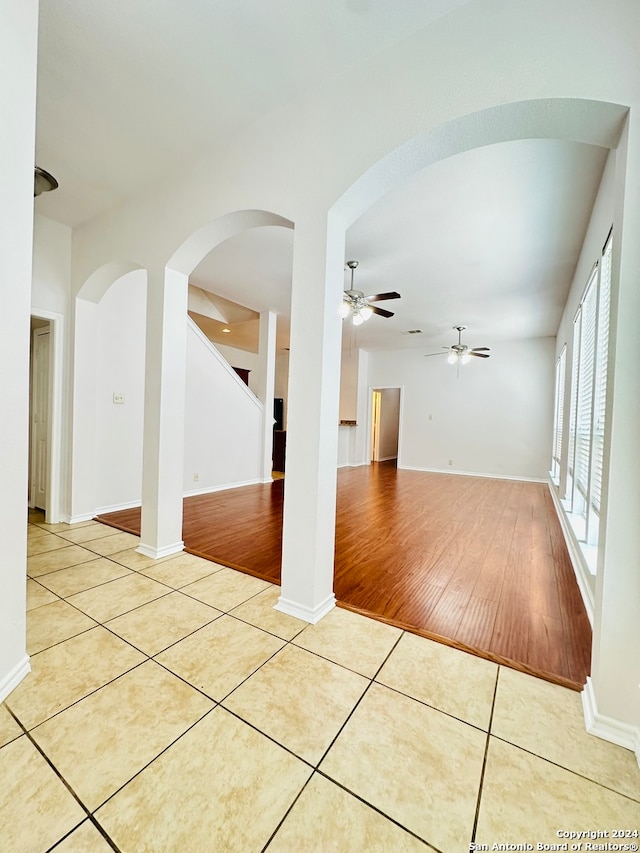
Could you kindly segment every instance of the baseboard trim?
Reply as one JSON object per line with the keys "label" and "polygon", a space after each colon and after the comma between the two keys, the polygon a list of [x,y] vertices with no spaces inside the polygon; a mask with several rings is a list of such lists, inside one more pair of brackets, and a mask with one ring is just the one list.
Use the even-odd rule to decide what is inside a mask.
{"label": "baseboard trim", "polygon": [[598,711],[592,679],[588,676],[585,686],[581,694],[586,728],[587,732],[597,737],[634,752],[640,768],[640,728],[616,720],[601,714]]}
{"label": "baseboard trim", "polygon": [[335,595],[332,592],[326,599],[314,608],[310,608],[287,599],[281,595],[274,608],[281,612],[312,624],[316,624],[335,607],[336,603]]}
{"label": "baseboard trim", "polygon": [[438,473],[452,475],[477,477],[494,479],[538,483],[547,483],[547,479],[513,475],[464,471],[449,468],[445,469],[432,468],[413,466],[398,463],[398,469],[409,470],[430,473]]}
{"label": "baseboard trim", "polygon": [[26,676],[31,671],[30,660],[29,656],[25,654],[23,658],[16,665],[0,682],[0,702],[4,701]]}
{"label": "baseboard trim", "polygon": [[183,540],[178,542],[161,548],[156,548],[151,546],[145,545],[141,543],[136,549],[137,552],[153,559],[159,559],[173,554],[182,552],[184,549],[184,544]]}
{"label": "baseboard trim", "polygon": [[97,513],[94,512],[89,514],[84,514],[73,516],[63,516],[61,520],[63,523],[72,524],[76,524],[84,522],[93,520]]}
{"label": "baseboard trim", "polygon": [[338,469],[349,467],[352,468],[362,467],[371,463],[363,462],[346,462],[338,464]]}
{"label": "baseboard trim", "polygon": [[595,603],[595,597],[589,580],[591,576],[578,542],[557,494],[556,490],[552,482],[548,480],[549,489],[567,548],[581,596],[592,628],[594,623]]}
{"label": "baseboard trim", "polygon": [[269,480],[262,480],[259,478],[250,480],[206,487],[184,492],[183,497],[189,497],[207,494],[231,489],[240,488],[244,486],[259,484],[265,482],[269,482]]}

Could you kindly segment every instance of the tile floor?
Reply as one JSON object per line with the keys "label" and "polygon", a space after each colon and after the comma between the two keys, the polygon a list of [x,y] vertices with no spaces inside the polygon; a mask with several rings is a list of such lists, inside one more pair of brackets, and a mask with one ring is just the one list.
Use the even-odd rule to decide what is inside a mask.
{"label": "tile floor", "polygon": [[633,754],[584,733],[580,695],[337,608],[314,627],[273,610],[279,588],[187,554],[155,562],[135,552],[137,538],[94,523],[46,526],[36,512],[29,527],[28,640],[32,671],[0,708],[0,848],[11,853],[91,853],[116,849],[125,853],[289,852],[466,851],[474,845],[561,844],[557,831],[640,829],[640,772]]}

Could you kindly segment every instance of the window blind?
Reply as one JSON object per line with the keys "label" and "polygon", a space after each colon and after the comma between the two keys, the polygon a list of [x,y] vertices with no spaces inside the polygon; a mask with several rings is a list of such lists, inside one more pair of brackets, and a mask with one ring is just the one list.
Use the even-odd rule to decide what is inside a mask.
{"label": "window blind", "polygon": [[597,336],[597,346],[595,364],[595,386],[593,420],[592,470],[591,478],[591,504],[596,513],[600,513],[604,452],[604,444],[609,337],[610,311],[611,271],[611,238],[609,238],[603,251],[600,272]]}
{"label": "window blind", "polygon": [[593,406],[597,304],[597,268],[590,278],[582,305],[578,379],[575,450],[575,477],[574,488],[578,489],[583,498],[587,499],[589,483],[591,448],[591,431]]}

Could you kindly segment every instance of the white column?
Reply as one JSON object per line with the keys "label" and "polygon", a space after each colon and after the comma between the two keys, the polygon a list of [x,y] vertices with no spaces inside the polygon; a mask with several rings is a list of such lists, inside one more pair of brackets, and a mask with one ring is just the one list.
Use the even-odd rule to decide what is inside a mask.
{"label": "white column", "polygon": [[29,396],[29,357],[33,219],[33,194],[38,5],[37,0],[5,0],[0,7],[0,118],[3,128],[0,138],[0,255],[2,259],[0,329],[0,386],[2,390],[2,413],[0,425],[0,538],[2,545],[0,612],[0,702],[4,699],[31,669],[26,651],[26,560]]}
{"label": "white column", "polygon": [[257,396],[264,404],[263,431],[261,461],[261,477],[264,483],[271,481],[272,467],[273,422],[273,406],[275,378],[276,335],[277,315],[273,312],[262,312],[260,316],[259,339],[259,353],[261,365],[261,372],[258,380]]}
{"label": "white column", "polygon": [[186,275],[168,269],[162,272],[149,270],[147,289],[147,307],[144,430],[141,542],[137,551],[156,559],[182,550],[183,478],[186,360],[187,307],[188,280]]}
{"label": "white column", "polygon": [[296,222],[294,245],[291,314],[291,330],[287,430],[287,464],[285,481],[282,568],[282,587],[277,609],[312,623],[319,621],[335,604],[333,589],[341,327],[338,309],[341,299],[344,256],[344,230],[329,234],[326,214]]}
{"label": "white column", "polygon": [[[640,360],[640,335],[637,327],[640,313],[640,119],[640,105],[630,111],[629,125],[618,150],[616,164],[616,211],[614,219],[612,310],[615,345],[609,353],[614,365],[613,379],[608,390],[610,402],[610,448],[607,498],[600,529],[604,540],[603,564],[596,581],[592,676],[584,695],[588,727],[590,731],[635,750],[640,763],[640,449],[638,442],[640,423],[640,383],[638,379]],[[619,282],[616,300],[616,278]]]}

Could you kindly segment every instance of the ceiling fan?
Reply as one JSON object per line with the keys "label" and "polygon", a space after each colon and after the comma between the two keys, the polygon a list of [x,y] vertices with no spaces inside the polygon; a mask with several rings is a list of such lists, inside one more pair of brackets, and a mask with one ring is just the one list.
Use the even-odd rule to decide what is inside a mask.
{"label": "ceiling fan", "polygon": [[461,325],[452,327],[458,332],[458,342],[448,347],[442,347],[446,352],[431,353],[426,355],[425,357],[447,354],[447,359],[450,364],[465,364],[469,362],[471,357],[490,358],[490,347],[479,347],[471,348],[461,342],[461,334],[468,327]]}
{"label": "ceiling fan", "polygon": [[393,312],[369,304],[373,302],[402,298],[396,291],[367,296],[361,291],[354,289],[354,272],[360,263],[356,260],[346,261],[346,265],[351,271],[351,278],[350,289],[343,292],[343,300],[340,310],[340,317],[345,318],[351,315],[353,324],[357,326],[366,321],[374,313],[387,318],[394,316]]}

